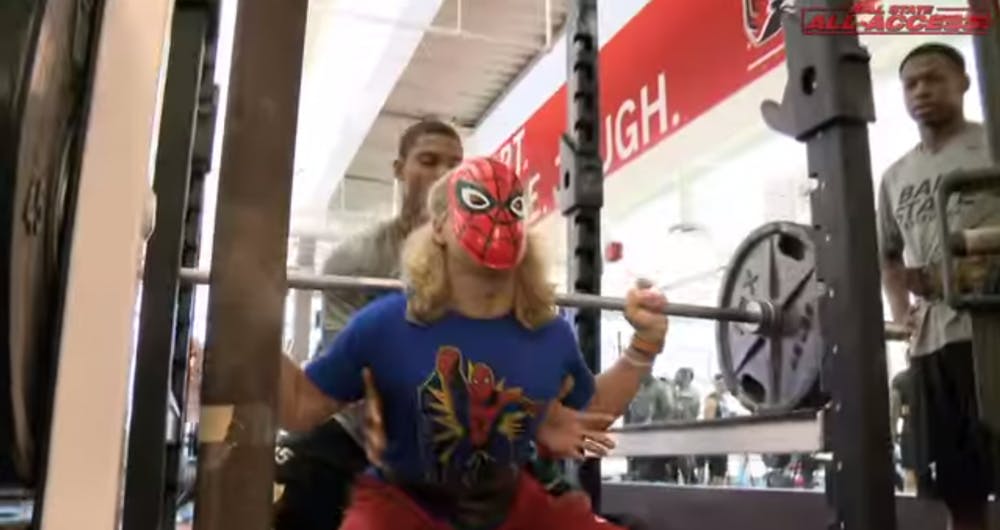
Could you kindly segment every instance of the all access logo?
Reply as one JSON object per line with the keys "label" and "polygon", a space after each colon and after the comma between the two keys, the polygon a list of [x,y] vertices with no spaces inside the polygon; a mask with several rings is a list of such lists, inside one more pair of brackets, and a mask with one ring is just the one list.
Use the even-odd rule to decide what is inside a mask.
{"label": "all access logo", "polygon": [[877,0],[863,0],[855,3],[849,8],[835,10],[809,7],[800,8],[803,33],[809,35],[861,34],[888,35],[917,34],[948,35],[977,35],[986,33],[993,23],[988,8],[975,6],[980,2],[971,2],[969,7],[940,6],[929,4],[886,4]]}
{"label": "all access logo", "polygon": [[781,29],[781,15],[792,6],[793,0],[743,0],[743,24],[749,42],[756,47],[760,47],[776,36]]}

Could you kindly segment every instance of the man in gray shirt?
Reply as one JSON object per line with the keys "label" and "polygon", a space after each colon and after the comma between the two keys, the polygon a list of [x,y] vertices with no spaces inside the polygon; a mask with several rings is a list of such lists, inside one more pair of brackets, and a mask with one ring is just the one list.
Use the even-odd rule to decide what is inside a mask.
{"label": "man in gray shirt", "polygon": [[[690,367],[680,367],[671,382],[671,403],[670,420],[677,422],[687,422],[696,420],[700,411],[701,400],[697,390],[693,387],[694,373]],[[680,480],[689,485],[695,482],[695,476],[696,458],[689,456],[673,456],[667,458],[668,482],[675,482]]]}
{"label": "man in gray shirt", "polygon": [[[291,436],[280,441],[276,450],[277,482],[283,490],[275,508],[274,530],[331,530],[339,527],[354,476],[365,469],[368,463],[363,447],[362,428],[363,410],[356,407],[342,412],[315,430],[302,436]],[[398,157],[393,163],[394,176],[402,183],[404,191],[401,212],[394,218],[379,224],[336,247],[324,264],[324,274],[392,278],[397,277],[402,246],[409,233],[425,221],[426,195],[432,184],[461,162],[463,153],[460,137],[454,129],[442,122],[427,119],[409,127],[400,138]],[[354,313],[375,298],[376,294],[345,290],[324,292],[323,333],[319,351],[325,350]]]}
{"label": "man in gray shirt", "polygon": [[[461,162],[463,154],[459,136],[451,127],[441,122],[425,121],[411,127],[401,138],[399,157],[394,163],[394,171],[404,186],[403,204],[399,215],[357,235],[335,248],[324,264],[323,273],[329,275],[386,278],[398,278],[403,244],[411,232],[426,221],[426,204],[427,193],[433,183]],[[354,313],[376,298],[379,294],[354,290],[330,290],[323,293],[322,339],[317,353],[324,352]],[[360,446],[363,442],[361,434],[363,417],[362,407],[359,403],[334,417]]]}
{"label": "man in gray shirt", "polygon": [[[669,390],[666,385],[650,373],[641,382],[640,387],[635,397],[629,405],[626,423],[630,425],[637,425],[662,422],[669,420],[671,409]],[[654,482],[666,482],[668,457],[636,457],[628,459],[629,476],[634,480]]]}
{"label": "man in gray shirt", "polygon": [[[988,494],[993,490],[985,430],[979,422],[971,344],[971,326],[968,314],[956,311],[942,300],[940,290],[934,287],[942,254],[942,236],[939,232],[935,199],[941,176],[955,170],[981,168],[991,164],[983,126],[964,119],[963,98],[970,85],[962,54],[948,45],[926,44],[913,49],[900,64],[906,107],[918,126],[922,141],[886,170],[878,191],[878,228],[883,283],[894,320],[909,326],[912,335],[910,348],[914,403],[911,411],[916,449],[916,470],[921,486],[921,495],[939,498],[948,506],[953,530],[985,529]],[[951,227],[967,228],[1000,223],[1000,201],[994,193],[956,195],[947,207]],[[959,269],[972,265],[959,263]]]}

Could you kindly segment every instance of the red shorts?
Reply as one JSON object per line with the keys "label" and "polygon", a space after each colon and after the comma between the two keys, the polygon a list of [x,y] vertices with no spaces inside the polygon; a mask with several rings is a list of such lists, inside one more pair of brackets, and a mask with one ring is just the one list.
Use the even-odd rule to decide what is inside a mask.
{"label": "red shorts", "polygon": [[[519,481],[517,493],[507,519],[497,530],[525,530],[571,528],[575,530],[625,530],[592,513],[586,495],[572,493],[553,498],[534,478],[523,472]],[[362,476],[355,485],[351,504],[348,508],[340,530],[452,530],[451,525],[433,519],[401,489],[368,476]]]}

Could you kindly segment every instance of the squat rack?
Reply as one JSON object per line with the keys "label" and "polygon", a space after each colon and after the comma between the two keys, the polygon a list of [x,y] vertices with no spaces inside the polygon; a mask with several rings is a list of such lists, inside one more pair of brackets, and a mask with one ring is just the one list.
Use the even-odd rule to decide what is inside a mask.
{"label": "squat rack", "polygon": [[[206,347],[211,353],[204,366],[196,522],[197,530],[265,530],[270,524],[277,383],[275,378],[282,341],[282,314],[287,288],[286,256],[296,122],[307,0],[260,0],[238,4],[228,111],[218,195]],[[785,15],[784,22],[789,78],[783,102],[763,107],[768,125],[807,144],[809,175],[818,182],[812,197],[813,222],[818,228],[818,273],[827,289],[820,308],[828,352],[823,378],[833,400],[822,416],[826,446],[834,455],[827,496],[836,528],[879,530],[895,527],[888,424],[885,355],[873,209],[856,207],[873,197],[867,126],[874,118],[868,55],[854,35],[805,36],[798,30],[797,17]],[[603,204],[603,175],[599,152],[597,1],[573,0],[567,27],[567,131],[562,142],[563,183],[558,192],[560,208],[568,220],[570,262],[566,286],[577,293],[600,294],[600,211]],[[992,142],[997,143],[997,42],[995,25],[990,37],[976,37],[981,85],[987,116]],[[575,311],[574,321],[582,350],[592,369],[599,370],[600,310]],[[601,491],[599,460],[582,465],[579,478],[598,506]],[[799,6],[843,10],[850,0],[808,0]],[[142,379],[161,376],[137,369],[135,393],[146,392]],[[129,490],[126,486],[126,530],[153,528],[129,522]],[[157,356],[160,374],[167,354]],[[166,383],[151,387],[156,393],[166,388]]]}
{"label": "squat rack", "polygon": [[[203,408],[196,524],[197,530],[266,529],[273,478],[272,448],[275,429],[276,372],[281,343],[281,311],[286,290],[286,255],[297,96],[306,3],[270,1],[240,4],[236,24],[232,81],[219,189],[216,237],[214,241],[206,359],[202,397]],[[879,530],[895,526],[890,468],[887,381],[873,208],[851,208],[873,196],[866,124],[874,119],[868,56],[853,35],[806,38],[796,30],[794,17],[785,17],[790,78],[784,104],[768,106],[765,116],[773,127],[808,144],[810,175],[820,183],[813,195],[814,222],[819,228],[818,272],[829,293],[821,302],[822,330],[830,349],[825,375],[833,400],[828,415],[835,472],[831,478],[830,505],[843,528]],[[569,217],[570,264],[567,283],[573,291],[600,294],[599,220],[603,185],[599,149],[596,0],[573,1],[568,28],[568,123],[562,151],[564,183],[559,191],[561,210]],[[577,311],[575,322],[583,353],[593,370],[598,368],[599,311]],[[600,476],[597,461],[581,467],[581,482],[599,504]],[[847,7],[847,0],[825,0],[815,6]],[[254,36],[269,34],[266,47]]]}

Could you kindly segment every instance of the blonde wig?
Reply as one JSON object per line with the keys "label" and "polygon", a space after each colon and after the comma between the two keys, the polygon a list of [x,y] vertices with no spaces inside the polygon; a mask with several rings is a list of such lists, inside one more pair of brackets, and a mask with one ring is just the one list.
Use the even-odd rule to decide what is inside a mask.
{"label": "blonde wig", "polygon": [[[440,318],[448,311],[451,298],[445,247],[433,239],[434,224],[444,222],[449,210],[449,175],[437,181],[429,191],[427,206],[430,220],[411,234],[405,243],[402,255],[402,272],[408,291],[408,318],[427,325]],[[514,315],[522,325],[529,329],[535,329],[547,323],[557,316],[554,287],[546,277],[546,262],[542,255],[543,246],[536,231],[526,230],[524,254],[515,271]]]}

